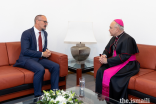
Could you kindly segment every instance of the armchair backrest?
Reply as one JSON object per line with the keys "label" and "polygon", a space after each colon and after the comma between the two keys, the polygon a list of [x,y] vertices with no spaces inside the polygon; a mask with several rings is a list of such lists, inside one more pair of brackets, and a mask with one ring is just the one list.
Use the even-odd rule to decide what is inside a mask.
{"label": "armchair backrest", "polygon": [[20,55],[21,49],[21,43],[19,42],[7,42],[6,44],[8,56],[10,66],[11,65],[15,64],[16,60],[18,60]]}
{"label": "armchair backrest", "polygon": [[141,44],[137,44],[137,45],[139,49],[139,54],[136,55],[137,60],[140,64],[141,69],[142,68],[151,69],[156,69],[156,46],[148,45]]}

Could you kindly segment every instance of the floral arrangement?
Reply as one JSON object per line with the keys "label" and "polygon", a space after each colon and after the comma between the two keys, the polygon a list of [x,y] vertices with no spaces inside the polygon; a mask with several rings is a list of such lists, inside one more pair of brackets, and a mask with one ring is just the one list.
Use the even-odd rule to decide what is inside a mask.
{"label": "floral arrangement", "polygon": [[75,92],[70,91],[72,92],[66,91],[68,92],[66,92],[62,90],[58,90],[54,91],[50,90],[51,91],[43,91],[44,93],[44,95],[40,96],[43,98],[41,100],[36,103],[43,104],[82,104],[83,102],[84,101],[80,101],[76,98],[78,98],[78,96],[76,96]]}

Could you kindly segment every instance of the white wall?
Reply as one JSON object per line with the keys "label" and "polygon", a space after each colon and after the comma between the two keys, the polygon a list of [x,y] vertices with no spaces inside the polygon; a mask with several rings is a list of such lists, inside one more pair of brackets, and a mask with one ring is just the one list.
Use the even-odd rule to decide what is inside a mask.
{"label": "white wall", "polygon": [[51,50],[67,54],[70,59],[71,57],[70,48],[73,44],[63,43],[67,32],[68,25],[68,21],[93,21],[93,29],[97,43],[95,44],[86,44],[86,46],[90,46],[91,50],[90,58],[92,58],[103,52],[104,48],[111,37],[109,33],[109,26],[111,22],[115,19],[119,18],[123,19],[125,27],[125,31],[133,37],[134,37],[137,43],[143,44],[156,45],[156,34],[155,30],[156,26],[156,0],[0,0],[0,42],[20,41],[21,34],[25,30],[32,27],[34,23],[34,17],[39,14],[43,14],[47,17],[49,24],[46,31],[49,33],[48,40],[48,48]]}

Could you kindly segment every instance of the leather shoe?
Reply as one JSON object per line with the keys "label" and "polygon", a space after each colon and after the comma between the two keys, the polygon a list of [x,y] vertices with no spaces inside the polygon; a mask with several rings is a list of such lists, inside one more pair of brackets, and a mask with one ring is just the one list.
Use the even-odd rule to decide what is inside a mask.
{"label": "leather shoe", "polygon": [[42,97],[40,96],[38,97],[36,97],[34,98],[32,103],[29,104],[37,104],[38,101],[42,99]]}

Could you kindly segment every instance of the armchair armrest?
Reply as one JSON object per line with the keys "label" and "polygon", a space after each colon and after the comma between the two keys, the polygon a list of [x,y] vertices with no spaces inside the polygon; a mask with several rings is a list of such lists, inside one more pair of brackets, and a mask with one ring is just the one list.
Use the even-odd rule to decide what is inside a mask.
{"label": "armchair armrest", "polygon": [[95,56],[97,57],[94,57],[94,78],[96,78],[97,71],[101,66],[102,65],[99,60],[99,56]]}
{"label": "armchair armrest", "polygon": [[58,76],[63,77],[68,75],[68,56],[65,54],[60,53],[52,51],[51,52],[52,54],[51,55],[48,59],[58,64],[59,64],[60,68],[60,75]]}

